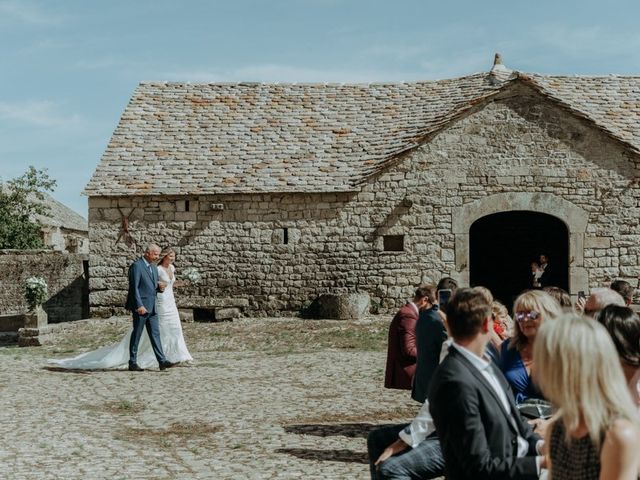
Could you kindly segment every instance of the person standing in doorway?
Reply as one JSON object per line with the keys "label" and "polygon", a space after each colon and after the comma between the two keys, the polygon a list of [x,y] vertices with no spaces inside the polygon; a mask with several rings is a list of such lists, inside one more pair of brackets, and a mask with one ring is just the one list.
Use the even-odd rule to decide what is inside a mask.
{"label": "person standing in doorway", "polygon": [[549,286],[554,286],[553,271],[549,264],[549,258],[547,254],[545,253],[539,255],[539,268],[542,272],[539,276],[538,280],[539,288],[543,288]]}

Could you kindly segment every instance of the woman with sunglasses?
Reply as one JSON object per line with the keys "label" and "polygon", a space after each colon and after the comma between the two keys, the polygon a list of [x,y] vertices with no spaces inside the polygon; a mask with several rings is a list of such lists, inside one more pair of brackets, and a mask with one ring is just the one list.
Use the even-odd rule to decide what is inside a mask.
{"label": "woman with sunglasses", "polygon": [[554,319],[562,313],[561,307],[555,299],[546,292],[539,290],[531,290],[523,293],[516,298],[513,309],[515,322],[514,335],[509,339],[505,340],[501,346],[500,361],[500,367],[511,387],[515,396],[516,405],[530,398],[543,399],[542,394],[532,380],[532,372],[534,368],[533,355],[533,348],[538,330],[543,322]]}

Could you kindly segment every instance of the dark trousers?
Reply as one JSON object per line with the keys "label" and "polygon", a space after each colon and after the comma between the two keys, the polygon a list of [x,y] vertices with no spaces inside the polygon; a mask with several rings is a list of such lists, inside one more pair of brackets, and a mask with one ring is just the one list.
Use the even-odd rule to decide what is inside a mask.
{"label": "dark trousers", "polygon": [[157,360],[159,364],[166,362],[161,343],[157,313],[154,308],[153,312],[148,312],[143,316],[134,311],[132,315],[133,317],[133,328],[129,348],[130,357],[129,362],[130,365],[137,363],[137,355],[140,338],[145,328],[149,336],[150,342]]}
{"label": "dark trousers", "polygon": [[373,464],[386,448],[398,439],[398,433],[408,424],[402,424],[382,427],[369,433],[367,440],[371,476],[372,480],[386,480],[395,479],[410,480],[433,479],[444,475],[444,460],[437,435],[433,434],[427,438],[414,448],[409,447],[399,454],[389,458],[377,467]]}

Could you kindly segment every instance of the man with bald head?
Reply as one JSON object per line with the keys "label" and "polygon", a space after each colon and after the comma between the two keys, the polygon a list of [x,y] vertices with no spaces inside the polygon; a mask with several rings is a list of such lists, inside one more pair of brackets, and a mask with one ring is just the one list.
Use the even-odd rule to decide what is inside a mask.
{"label": "man with bald head", "polygon": [[592,317],[606,306],[611,305],[626,306],[625,301],[619,293],[609,288],[599,288],[593,290],[591,294],[587,299],[583,311],[585,315]]}
{"label": "man with bald head", "polygon": [[137,260],[130,266],[128,275],[129,283],[128,295],[125,307],[132,312],[133,320],[133,330],[131,336],[129,348],[130,357],[129,362],[129,371],[139,371],[143,370],[137,363],[137,353],[141,335],[146,327],[153,350],[161,371],[175,365],[168,361],[164,355],[161,343],[156,306],[156,300],[157,292],[163,290],[163,286],[158,281],[158,271],[155,263],[159,257],[162,248],[153,243],[148,245],[142,257]]}

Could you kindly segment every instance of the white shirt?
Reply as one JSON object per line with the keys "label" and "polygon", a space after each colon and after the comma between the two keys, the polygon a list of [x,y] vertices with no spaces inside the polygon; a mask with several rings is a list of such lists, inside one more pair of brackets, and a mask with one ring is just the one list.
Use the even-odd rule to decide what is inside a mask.
{"label": "white shirt", "polygon": [[399,436],[405,443],[413,448],[417,447],[424,440],[435,431],[435,426],[429,410],[429,402],[427,398],[421,407],[417,415],[409,425],[399,432]]}

